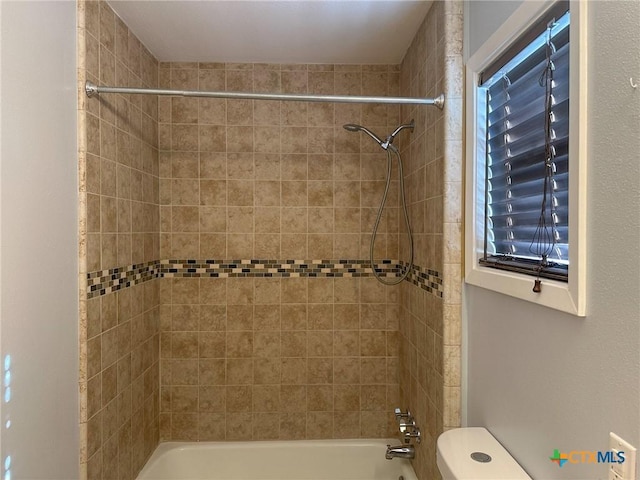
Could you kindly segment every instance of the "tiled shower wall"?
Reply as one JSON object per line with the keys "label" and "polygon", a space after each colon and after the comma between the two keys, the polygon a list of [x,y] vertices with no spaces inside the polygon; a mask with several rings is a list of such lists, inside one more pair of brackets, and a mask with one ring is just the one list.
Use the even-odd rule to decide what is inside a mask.
{"label": "tiled shower wall", "polygon": [[[401,66],[374,66],[158,63],[104,2],[79,2],[79,110],[81,359],[80,380],[83,478],[133,478],[160,439],[223,440],[277,438],[371,437],[392,435],[396,427],[390,413],[397,404],[411,407],[426,434],[415,465],[421,478],[436,478],[434,444],[438,432],[459,422],[459,223],[461,65],[458,41],[445,41],[461,19],[456,2],[435,3]],[[384,186],[386,156],[368,136],[342,130],[343,123],[361,123],[382,136],[412,117],[418,122],[414,133],[403,132],[395,142],[402,148],[418,267],[434,284],[382,287],[362,272],[368,258],[370,231]],[[431,107],[363,106],[319,103],[262,102],[112,95],[87,100],[83,90],[85,78],[95,83],[188,89],[297,93],[436,96],[442,89],[448,96],[444,114]],[[398,182],[394,180],[376,243],[376,259],[406,259],[407,250],[398,208]]]}
{"label": "tiled shower wall", "polygon": [[[382,135],[398,124],[399,110],[398,106],[210,99],[163,97],[159,103],[161,166],[161,255],[166,258],[360,259],[367,255],[370,230],[380,198],[386,170],[386,156],[376,143],[363,134],[348,132],[341,127],[346,123],[361,123]],[[282,93],[395,95],[399,90],[398,66],[219,64],[160,64],[161,86],[168,88]],[[376,258],[397,258],[397,182],[393,183],[388,210],[378,236]]]}
{"label": "tiled shower wall", "polygon": [[[162,283],[161,438],[166,439],[220,440],[289,438],[378,437],[389,435],[390,414],[397,401],[397,288],[382,287],[373,279],[358,276],[367,260],[371,228],[384,186],[387,155],[367,136],[343,130],[344,123],[362,123],[383,135],[397,126],[399,107],[185,98],[161,98],[159,104],[161,257],[184,262],[191,259],[236,265],[239,278],[205,278],[210,274],[193,274],[204,278],[166,278]],[[399,85],[398,66],[219,64],[174,63],[160,65],[160,85],[166,88],[284,93],[397,95]],[[393,182],[387,210],[376,243],[376,258],[398,259],[397,181]],[[309,277],[295,269],[278,272],[276,267],[295,261],[312,264],[321,261],[328,273]],[[257,261],[273,265],[272,278],[249,278]],[[348,271],[340,261],[348,261],[355,270]],[[184,271],[164,276],[185,277]],[[242,259],[247,270],[238,267]]]}
{"label": "tiled shower wall", "polygon": [[[435,461],[436,439],[443,430],[460,426],[461,265],[462,173],[462,1],[435,1],[401,65],[401,91],[402,95],[434,97],[442,93],[446,96],[445,109],[402,107],[403,121],[415,117],[417,121],[416,131],[401,151],[409,161],[405,177],[408,187],[408,197],[416,247],[416,263],[423,268],[436,271],[445,282],[442,296],[434,295],[406,282],[402,285],[400,297],[400,405],[411,410],[423,431],[423,442],[418,445],[414,467],[420,479],[440,479]],[[406,244],[401,244],[401,258],[406,250]]]}
{"label": "tiled shower wall", "polygon": [[154,280],[117,291],[93,291],[87,288],[87,275],[108,278],[132,267],[159,259],[159,198],[156,97],[109,95],[88,99],[84,94],[85,78],[97,84],[157,87],[158,63],[105,2],[78,1],[79,152],[80,330],[80,410],[81,444],[80,460],[82,479],[133,479],[159,440],[159,280]]}

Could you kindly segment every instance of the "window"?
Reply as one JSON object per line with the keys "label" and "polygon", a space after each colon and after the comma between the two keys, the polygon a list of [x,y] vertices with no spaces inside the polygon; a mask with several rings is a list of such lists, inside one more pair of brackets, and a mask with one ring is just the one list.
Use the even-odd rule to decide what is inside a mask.
{"label": "window", "polygon": [[586,89],[583,64],[580,54],[586,52],[580,20],[585,17],[577,5],[569,11],[569,1],[551,3],[525,2],[468,62],[467,67],[467,239],[466,282],[579,315],[584,315],[584,187],[585,183],[584,122],[585,103],[579,92]]}
{"label": "window", "polygon": [[484,122],[477,127],[486,140],[482,161],[485,168],[485,187],[484,252],[480,262],[487,266],[566,281],[569,261],[568,221],[569,105],[569,12],[561,8],[545,17],[550,18],[543,31],[532,41],[516,52],[509,49],[510,59],[500,58],[481,73],[477,110],[483,114]]}

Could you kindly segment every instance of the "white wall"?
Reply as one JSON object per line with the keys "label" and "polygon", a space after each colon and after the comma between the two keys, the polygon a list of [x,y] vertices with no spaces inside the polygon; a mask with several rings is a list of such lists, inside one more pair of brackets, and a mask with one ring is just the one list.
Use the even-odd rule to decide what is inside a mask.
{"label": "white wall", "polygon": [[[78,426],[78,324],[76,88],[76,2],[17,2],[1,1],[0,121],[1,289],[1,351],[12,358],[11,402],[2,404],[2,464],[8,454],[12,459],[12,479],[79,479]],[[4,425],[7,418],[11,418],[11,427],[7,430]]]}
{"label": "white wall", "polygon": [[[555,448],[565,453],[574,450],[607,450],[609,431],[614,431],[640,448],[640,87],[634,90],[629,83],[630,77],[640,84],[640,1],[589,2],[589,32],[588,207],[588,314],[586,318],[578,318],[475,287],[466,286],[464,290],[467,356],[467,425],[488,427],[530,474],[535,479],[589,479],[606,478],[606,465],[566,465],[560,468],[549,460]],[[466,7],[465,28],[471,54],[489,37],[505,16],[505,6],[512,13],[515,3],[471,1]]]}
{"label": "white wall", "polygon": [[465,20],[473,19],[473,22],[465,21],[464,38],[464,60],[468,59],[487,39],[521,4],[523,0],[504,0],[497,2],[494,0],[469,0],[464,2],[464,8]]}

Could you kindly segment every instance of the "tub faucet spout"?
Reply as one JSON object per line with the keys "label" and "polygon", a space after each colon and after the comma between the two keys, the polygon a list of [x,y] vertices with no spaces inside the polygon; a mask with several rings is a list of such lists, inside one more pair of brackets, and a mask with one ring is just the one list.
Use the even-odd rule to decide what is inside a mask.
{"label": "tub faucet spout", "polygon": [[386,460],[391,460],[394,458],[400,458],[411,459],[415,458],[415,449],[413,445],[399,445],[395,446],[387,445],[387,448],[385,456]]}

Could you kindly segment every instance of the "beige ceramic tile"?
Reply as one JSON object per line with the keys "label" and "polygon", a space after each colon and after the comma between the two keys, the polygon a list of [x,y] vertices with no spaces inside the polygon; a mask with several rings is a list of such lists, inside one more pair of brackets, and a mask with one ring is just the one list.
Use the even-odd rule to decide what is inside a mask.
{"label": "beige ceramic tile", "polygon": [[[130,221],[126,216],[128,204],[115,202],[119,214],[113,219],[107,199],[100,224],[92,213],[87,249],[89,271],[116,266],[120,260],[153,250],[162,218],[163,239],[155,244],[177,258],[287,258],[359,259],[382,188],[385,162],[376,145],[342,129],[342,123],[364,123],[383,133],[398,117],[400,109],[353,106],[180,99],[154,104],[136,99],[117,106],[136,127],[120,123],[105,110],[101,121],[93,114],[87,115],[88,176],[86,189],[93,194],[90,211],[101,210],[103,196],[132,200]],[[153,416],[164,438],[200,440],[346,437],[352,435],[386,436],[388,423],[384,411],[397,388],[397,378],[388,384],[388,372],[397,367],[393,355],[407,338],[388,330],[384,293],[357,279],[285,279],[274,281],[245,279],[161,280],[172,285],[161,297],[176,309],[169,317],[169,336],[163,336],[162,348],[172,355],[162,370],[162,384],[176,391],[167,414]],[[125,68],[145,82],[155,80],[173,88],[330,93],[395,94],[405,75],[399,68],[374,66],[287,66],[183,63],[154,65],[145,49],[105,5],[85,20],[97,53],[91,67],[101,80],[118,77]],[[151,371],[155,353],[131,338],[148,340],[156,334],[140,334],[132,323],[118,330],[114,359],[113,333],[92,331],[101,342],[100,366],[115,365],[116,370],[98,370],[90,380],[93,413],[97,394],[114,401],[127,381],[127,364],[115,361],[130,354],[132,374],[140,385],[141,372]],[[417,234],[442,234],[442,218],[452,211],[429,203],[420,193],[443,194],[443,179],[428,185],[426,166],[412,181],[411,200],[426,202],[413,209]],[[427,148],[426,136],[413,146],[412,171],[417,171],[420,157],[449,151],[442,145]],[[399,229],[397,221],[384,219],[379,255],[400,248],[383,235]],[[160,142],[164,163],[154,168],[168,180],[160,185],[153,177],[153,150],[146,147],[149,141]],[[152,204],[155,197],[171,208],[164,215],[154,214],[134,202]],[[442,138],[459,119],[443,118],[431,137]],[[138,412],[151,393],[132,385]],[[451,177],[455,167],[434,164],[429,174]],[[303,414],[294,419],[282,410],[282,397]],[[453,395],[434,387],[432,393],[440,405]],[[434,256],[442,250],[442,239],[427,243]],[[428,48],[416,40],[414,58],[425,55]],[[402,305],[396,316],[413,308],[400,297],[391,300]],[[131,450],[144,451],[144,439],[136,435]],[[90,462],[92,472],[103,469],[93,456]],[[452,31],[458,19],[450,17],[444,25]],[[132,419],[142,432],[154,430]],[[392,205],[398,202],[397,186],[393,186]],[[430,76],[409,75],[424,84]],[[444,242],[451,253],[457,251],[454,243]],[[166,124],[153,127],[156,115]],[[452,58],[446,65],[454,70],[458,65]],[[132,138],[136,128],[144,137]]]}

